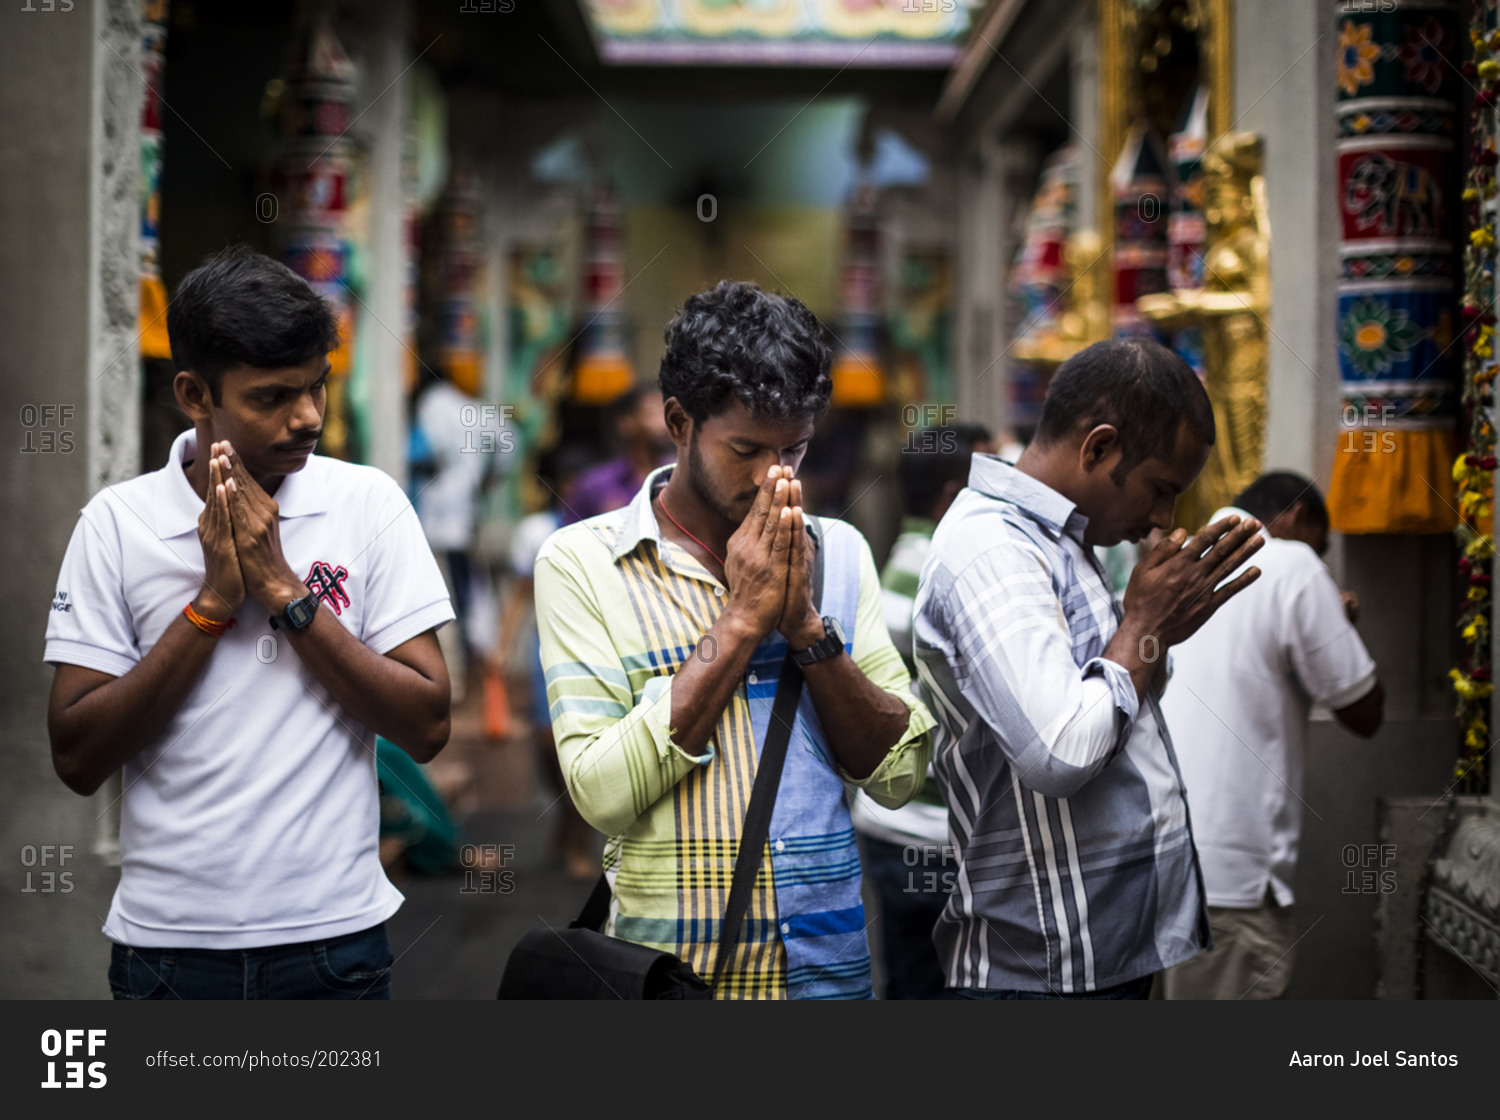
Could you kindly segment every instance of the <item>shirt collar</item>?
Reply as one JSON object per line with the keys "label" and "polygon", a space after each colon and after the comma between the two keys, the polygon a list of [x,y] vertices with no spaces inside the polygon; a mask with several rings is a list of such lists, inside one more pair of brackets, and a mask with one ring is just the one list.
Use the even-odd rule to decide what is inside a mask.
{"label": "shirt collar", "polygon": [[995,455],[975,453],[973,457],[968,485],[972,489],[991,497],[1014,505],[1056,538],[1066,533],[1081,543],[1089,519],[1077,511],[1076,506],[1063,495]]}
{"label": "shirt collar", "polygon": [[[205,502],[193,489],[186,476],[184,464],[197,455],[196,431],[190,428],[179,434],[173,442],[165,472],[165,493],[159,523],[164,536],[174,536],[197,530],[198,519]],[[320,484],[323,457],[313,454],[300,471],[286,475],[274,496],[282,519],[326,512],[329,507],[326,487]]]}
{"label": "shirt collar", "polygon": [[613,556],[617,561],[633,551],[642,540],[649,539],[656,543],[660,552],[662,541],[660,528],[651,502],[659,479],[663,484],[673,470],[673,463],[658,468],[649,473],[635,496],[625,509],[619,532],[613,547]]}

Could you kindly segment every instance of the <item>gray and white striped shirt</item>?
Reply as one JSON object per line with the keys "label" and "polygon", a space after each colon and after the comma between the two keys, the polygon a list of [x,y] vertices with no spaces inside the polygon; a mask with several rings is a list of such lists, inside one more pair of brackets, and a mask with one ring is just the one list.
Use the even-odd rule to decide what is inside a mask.
{"label": "gray and white striped shirt", "polygon": [[914,639],[922,696],[941,723],[934,765],[949,808],[950,833],[960,859],[955,888],[933,934],[950,986],[1080,994],[1124,983],[1186,960],[1210,944],[1201,881],[1178,765],[1156,700],[1140,703],[1125,667],[1100,656],[1118,626],[1119,609],[1083,536],[1087,521],[1065,497],[993,455],[974,455],[969,482],[940,523],[922,573],[914,611]]}

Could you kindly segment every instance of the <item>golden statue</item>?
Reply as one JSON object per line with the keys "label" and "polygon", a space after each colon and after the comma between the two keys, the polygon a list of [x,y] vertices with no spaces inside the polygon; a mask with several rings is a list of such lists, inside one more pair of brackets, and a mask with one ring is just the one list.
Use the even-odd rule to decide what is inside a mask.
{"label": "golden statue", "polygon": [[1260,138],[1251,133],[1226,133],[1211,145],[1203,157],[1207,240],[1203,288],[1142,296],[1136,301],[1139,311],[1167,332],[1197,326],[1204,341],[1205,386],[1214,410],[1217,439],[1201,476],[1177,503],[1177,524],[1195,530],[1217,509],[1229,503],[1261,473],[1265,448],[1270,292],[1269,257],[1270,234]]}

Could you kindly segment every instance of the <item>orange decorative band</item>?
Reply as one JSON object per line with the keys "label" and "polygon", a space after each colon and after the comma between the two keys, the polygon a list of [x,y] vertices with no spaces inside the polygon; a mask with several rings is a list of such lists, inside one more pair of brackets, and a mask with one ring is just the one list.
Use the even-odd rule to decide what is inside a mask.
{"label": "orange decorative band", "polygon": [[225,632],[236,625],[238,619],[232,618],[226,621],[217,621],[206,617],[197,612],[189,602],[184,608],[183,612],[192,624],[202,631],[214,637],[222,636]]}

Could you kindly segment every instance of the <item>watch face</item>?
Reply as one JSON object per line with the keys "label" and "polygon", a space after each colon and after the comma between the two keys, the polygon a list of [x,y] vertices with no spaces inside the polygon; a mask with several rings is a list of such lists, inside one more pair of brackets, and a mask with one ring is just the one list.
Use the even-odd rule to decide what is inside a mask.
{"label": "watch face", "polygon": [[300,629],[308,625],[313,615],[316,600],[305,598],[287,605],[287,613],[294,626]]}

